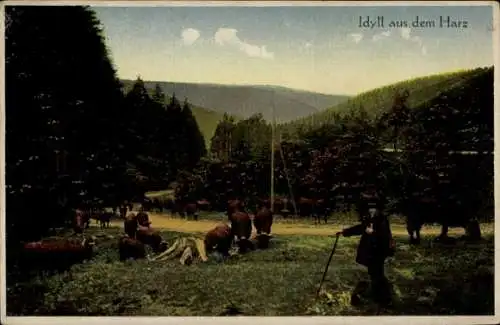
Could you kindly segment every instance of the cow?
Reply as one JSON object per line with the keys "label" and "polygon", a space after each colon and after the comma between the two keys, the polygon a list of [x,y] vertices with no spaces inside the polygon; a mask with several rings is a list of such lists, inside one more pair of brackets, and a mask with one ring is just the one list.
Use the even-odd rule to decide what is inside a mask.
{"label": "cow", "polygon": [[183,210],[185,211],[187,219],[189,219],[189,217],[191,217],[195,220],[198,220],[198,216],[199,216],[198,212],[198,208],[196,203],[189,203],[185,205]]}
{"label": "cow", "polygon": [[65,269],[76,263],[79,263],[85,260],[90,260],[93,256],[93,248],[95,245],[95,237],[87,238],[58,238],[50,240],[46,240],[24,243],[22,249],[21,264],[28,269]]}
{"label": "cow", "polygon": [[263,249],[268,248],[271,232],[271,228],[273,221],[273,214],[271,210],[266,206],[262,205],[258,210],[255,215],[253,221],[257,234],[257,238],[258,248]]}
{"label": "cow", "polygon": [[236,244],[238,245],[240,253],[244,253],[248,251],[248,249],[252,249],[252,245],[250,241],[250,238],[252,230],[252,223],[249,214],[245,212],[237,210],[231,215],[231,228],[233,239],[236,238]]}
{"label": "cow", "polygon": [[145,227],[149,227],[151,225],[151,221],[149,219],[149,215],[141,208],[140,210],[135,217],[137,221],[138,225]]}
{"label": "cow", "polygon": [[229,256],[229,251],[231,247],[233,240],[233,235],[232,230],[230,226],[226,224],[217,224],[214,228],[207,232],[204,239],[205,250],[209,253],[216,251],[226,257]]}
{"label": "cow", "polygon": [[119,244],[118,242],[119,250],[119,257],[120,261],[124,261],[130,258],[135,259],[141,259],[146,257],[146,253],[145,246],[142,242],[134,238],[130,238],[127,234],[119,239]]}
{"label": "cow", "polygon": [[243,210],[244,208],[244,202],[238,199],[233,199],[235,200],[229,200],[228,203],[227,210],[228,220],[231,221],[231,218],[233,213],[238,210]]}
{"label": "cow", "polygon": [[209,201],[205,199],[201,199],[196,202],[197,205],[199,210],[204,211],[210,211],[211,207],[211,205]]}
{"label": "cow", "polygon": [[160,253],[168,249],[167,244],[163,239],[160,234],[149,227],[145,227],[139,225],[136,234],[136,239],[140,241],[146,245],[149,245],[152,249],[154,253]]}
{"label": "cow", "polygon": [[84,229],[89,228],[90,222],[90,216],[88,212],[82,209],[76,209],[75,211],[75,215],[73,229],[75,234],[82,234],[84,230]]}
{"label": "cow", "polygon": [[326,203],[324,199],[315,199],[300,197],[298,201],[299,209],[299,213],[302,217],[306,217],[313,216],[315,223],[320,223],[322,217],[326,224],[327,222],[328,211]]}
{"label": "cow", "polygon": [[406,227],[409,238],[410,245],[419,245],[421,240],[420,232],[424,224],[428,222],[434,222],[438,220],[441,209],[437,200],[431,194],[426,192],[422,193],[414,192],[404,199],[397,205],[397,209],[406,217]]}
{"label": "cow", "polygon": [[158,198],[154,198],[152,202],[152,208],[159,213],[162,213],[163,211],[163,206],[159,199]]}
{"label": "cow", "polygon": [[[289,203],[288,199],[281,197],[275,197],[273,201],[273,212],[278,213],[280,213],[285,219],[289,214]],[[267,199],[260,199],[258,204],[258,208],[259,208],[265,205],[269,208],[271,205],[271,200],[266,198]]]}
{"label": "cow", "polygon": [[111,212],[103,212],[99,214],[98,215],[98,219],[101,229],[105,228],[109,228],[111,219],[115,215]]}

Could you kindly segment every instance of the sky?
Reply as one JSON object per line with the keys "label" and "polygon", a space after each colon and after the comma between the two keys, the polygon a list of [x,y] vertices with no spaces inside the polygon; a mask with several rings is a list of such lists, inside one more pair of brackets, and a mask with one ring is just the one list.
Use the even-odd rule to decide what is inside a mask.
{"label": "sky", "polygon": [[[158,7],[94,7],[102,26],[108,48],[119,78],[135,79],[139,74],[143,80],[206,83],[276,85],[324,93],[352,95],[394,82],[425,75],[493,65],[493,6],[472,6],[452,7],[448,6],[364,7],[359,6],[343,7],[336,6],[316,7],[285,6],[277,7]],[[440,16],[451,21],[462,21],[461,27],[440,27]],[[370,27],[360,27],[360,20],[376,22],[378,17],[383,17],[383,23]],[[417,26],[413,24],[418,17],[419,22],[434,21],[435,26]],[[394,24],[406,21],[407,26]]]}

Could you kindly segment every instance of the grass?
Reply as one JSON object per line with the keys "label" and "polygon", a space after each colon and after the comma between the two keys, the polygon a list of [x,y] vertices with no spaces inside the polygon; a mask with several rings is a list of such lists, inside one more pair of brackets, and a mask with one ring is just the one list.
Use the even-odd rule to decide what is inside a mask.
{"label": "grass", "polygon": [[[366,270],[354,262],[358,238],[341,238],[323,286],[325,293],[315,300],[315,294],[333,242],[333,237],[313,235],[276,235],[269,250],[234,256],[220,265],[213,261],[184,266],[177,260],[160,262],[138,261],[118,262],[117,237],[122,230],[115,226],[103,232],[116,238],[99,237],[96,255],[91,262],[75,265],[67,272],[53,275],[38,275],[22,282],[16,282],[12,276],[8,276],[7,309],[9,315],[80,315],[207,316],[224,315],[230,308],[239,310],[243,315],[274,316],[315,315],[369,315],[375,313],[371,304],[355,308],[349,304],[350,294],[360,279],[367,279]],[[394,286],[396,305],[386,314],[401,315],[437,315],[493,314],[493,272],[494,248],[491,226],[483,243],[456,247],[429,247],[429,235],[424,236],[422,247],[409,247],[406,242],[406,236],[397,238],[398,250],[396,257],[387,263],[387,274]],[[162,235],[171,244],[177,236],[187,236],[183,233],[162,231]],[[103,234],[100,230],[92,226],[89,232],[96,235]]]}

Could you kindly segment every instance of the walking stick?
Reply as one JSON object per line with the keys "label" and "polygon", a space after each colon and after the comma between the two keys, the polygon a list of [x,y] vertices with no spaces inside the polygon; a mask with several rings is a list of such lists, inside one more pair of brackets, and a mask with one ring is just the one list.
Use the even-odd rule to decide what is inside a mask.
{"label": "walking stick", "polygon": [[336,237],[336,239],[328,261],[319,286],[316,296],[316,298],[318,297],[323,283],[325,279],[327,272],[333,256],[335,252],[340,235],[341,234],[337,234]]}

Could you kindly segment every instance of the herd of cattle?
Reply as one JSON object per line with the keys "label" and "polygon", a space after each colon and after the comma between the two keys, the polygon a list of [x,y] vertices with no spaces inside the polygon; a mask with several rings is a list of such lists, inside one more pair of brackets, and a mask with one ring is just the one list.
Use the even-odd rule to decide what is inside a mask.
{"label": "herd of cattle", "polygon": [[[24,267],[32,269],[47,266],[51,268],[63,267],[92,258],[97,238],[93,236],[85,237],[85,230],[90,226],[91,220],[96,220],[102,229],[109,227],[110,222],[115,213],[102,211],[95,212],[87,210],[75,209],[73,235],[67,238],[59,238],[51,240],[44,240],[35,242],[23,243],[21,263],[30,263]],[[228,223],[220,223],[206,233],[204,240],[206,253],[210,253],[216,251],[223,256],[228,256],[232,245],[236,244],[241,254],[256,248],[251,240],[252,222],[257,232],[257,246],[262,249],[268,248],[273,220],[273,214],[266,203],[260,204],[256,212],[252,214],[246,211],[244,203],[240,200],[229,200],[227,207]],[[146,246],[150,246],[153,253],[160,253],[168,250],[168,245],[159,232],[153,229],[148,215],[141,206],[137,214],[131,211],[125,215],[126,211],[125,207],[121,207],[120,212],[122,216],[125,234],[118,239],[119,260],[123,261],[129,259],[141,259],[147,257]]]}
{"label": "herd of cattle", "polygon": [[[59,261],[64,254],[66,261],[90,259],[95,243],[95,237],[86,238],[83,234],[94,219],[102,229],[109,227],[111,219],[116,218],[123,220],[125,236],[121,237],[118,244],[120,260],[144,258],[147,256],[145,247],[149,245],[154,253],[161,253],[169,247],[159,233],[152,228],[147,212],[156,209],[161,211],[163,207],[158,200],[144,200],[138,213],[132,212],[132,205],[128,203],[123,204],[112,212],[107,212],[102,209],[75,209],[74,214],[74,236],[63,241],[45,241],[26,243],[23,248],[26,256],[31,256],[30,260],[43,264],[43,260],[51,264],[54,256]],[[252,222],[257,232],[257,247],[264,248],[268,247],[273,219],[273,211],[286,217],[291,207],[290,201],[278,197],[274,202],[274,209],[270,209],[270,199],[259,199],[256,204],[251,206],[241,199],[233,199],[226,201],[226,211],[229,224],[219,224],[205,235],[205,248],[208,254],[215,250],[226,257],[233,243],[237,245],[240,252],[244,253],[255,246],[250,238],[252,231]],[[481,237],[479,224],[476,218],[467,217],[474,212],[466,206],[445,201],[441,202],[426,196],[415,196],[389,212],[405,214],[410,244],[418,244],[420,240],[420,231],[424,224],[438,220],[442,226],[442,231],[438,239],[447,239],[448,227],[456,226],[466,228],[466,237],[477,240]],[[318,223],[322,217],[326,223],[328,215],[332,212],[331,206],[321,199],[298,198],[297,206],[300,216],[313,216]],[[210,203],[206,199],[195,202],[175,203],[169,207],[173,213],[197,219],[200,210],[211,210]],[[444,217],[453,215],[454,219]]]}
{"label": "herd of cattle", "polygon": [[[448,227],[463,227],[471,237],[478,237],[480,232],[477,220],[474,216],[478,205],[471,202],[461,202],[445,197],[438,199],[428,193],[420,193],[416,192],[385,209],[386,213],[402,215],[406,217],[407,230],[411,244],[420,244],[420,231],[424,225],[438,223],[442,225],[442,231],[438,239],[447,239]],[[284,218],[296,213],[299,217],[313,218],[316,223],[327,223],[328,217],[332,212],[340,210],[348,211],[354,206],[358,206],[360,198],[353,195],[344,195],[342,199],[334,198],[328,199],[299,197],[295,203],[285,197],[274,197],[272,211]],[[215,208],[208,200],[200,200],[195,202],[181,203],[171,199],[164,201],[154,199],[145,201],[143,205],[146,211],[157,211],[170,210],[173,215],[178,214],[182,216],[192,217],[196,221],[200,210],[208,211]],[[248,208],[251,204],[244,204],[249,200],[233,199],[228,202],[240,202]],[[270,206],[270,199],[258,199],[259,204]]]}

